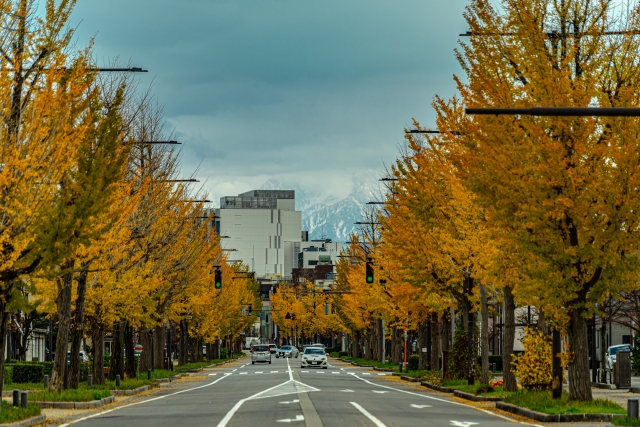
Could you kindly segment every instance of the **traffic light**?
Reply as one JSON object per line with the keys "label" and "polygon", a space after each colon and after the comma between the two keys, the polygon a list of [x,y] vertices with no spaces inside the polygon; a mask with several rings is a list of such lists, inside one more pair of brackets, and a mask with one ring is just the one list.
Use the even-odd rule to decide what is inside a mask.
{"label": "traffic light", "polygon": [[373,284],[374,280],[374,272],[373,263],[371,262],[366,262],[366,283],[369,284]]}
{"label": "traffic light", "polygon": [[248,306],[248,315],[251,316],[252,316],[252,306],[250,303]]}
{"label": "traffic light", "polygon": [[222,287],[222,270],[220,269],[216,269],[215,272],[215,289],[221,289]]}

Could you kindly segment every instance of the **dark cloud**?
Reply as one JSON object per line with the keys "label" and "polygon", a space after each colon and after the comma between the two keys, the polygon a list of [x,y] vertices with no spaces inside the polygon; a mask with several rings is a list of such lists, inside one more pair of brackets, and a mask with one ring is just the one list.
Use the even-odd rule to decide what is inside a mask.
{"label": "dark cloud", "polygon": [[97,33],[95,51],[99,62],[118,56],[151,71],[141,79],[145,85],[153,80],[154,90],[183,142],[185,172],[200,166],[199,175],[208,180],[212,192],[218,193],[215,185],[228,189],[267,177],[319,174],[344,177],[345,185],[357,171],[379,167],[395,158],[396,144],[402,141],[402,129],[415,117],[432,124],[430,103],[435,92],[449,97],[455,89],[450,76],[459,70],[452,53],[460,32],[467,30],[462,15],[466,1],[384,0],[182,0],[79,0],[73,20],[79,24],[77,36],[81,44]]}

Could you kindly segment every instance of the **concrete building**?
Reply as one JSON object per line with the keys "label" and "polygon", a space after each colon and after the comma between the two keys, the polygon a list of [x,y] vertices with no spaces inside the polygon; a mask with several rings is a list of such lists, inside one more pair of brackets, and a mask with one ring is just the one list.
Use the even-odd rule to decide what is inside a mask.
{"label": "concrete building", "polygon": [[216,210],[215,227],[222,239],[223,249],[232,250],[229,259],[245,262],[255,274],[257,278],[277,277],[283,280],[290,280],[294,263],[298,262],[295,246],[302,242],[301,212],[295,210],[295,192],[287,190],[254,190],[235,196],[221,197],[220,208]]}

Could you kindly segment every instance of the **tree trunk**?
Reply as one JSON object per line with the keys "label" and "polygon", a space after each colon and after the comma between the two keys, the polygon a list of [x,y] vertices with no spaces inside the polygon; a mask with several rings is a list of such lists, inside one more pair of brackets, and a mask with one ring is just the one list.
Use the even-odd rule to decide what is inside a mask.
{"label": "tree trunk", "polygon": [[125,365],[127,378],[137,378],[137,375],[135,363],[135,354],[134,331],[133,326],[127,321],[123,322],[124,326],[124,344],[126,351],[126,361]]}
{"label": "tree trunk", "polygon": [[188,326],[186,320],[180,320],[180,332],[179,347],[179,351],[178,364],[182,366],[188,363],[187,357],[188,355]]}
{"label": "tree trunk", "polygon": [[84,308],[85,308],[86,283],[88,274],[87,269],[89,263],[82,263],[82,270],[78,276],[77,285],[77,294],[73,322],[71,326],[72,341],[71,348],[71,354],[69,370],[69,388],[74,389],[78,389],[80,378],[80,359],[79,354],[84,336],[85,324]]}
{"label": "tree trunk", "polygon": [[427,356],[429,353],[422,353],[422,347],[427,347],[429,351],[430,343],[427,341],[430,336],[430,331],[431,325],[428,321],[418,325],[418,352],[419,358],[418,369],[421,370],[427,369],[429,361]]}
{"label": "tree trunk", "polygon": [[154,358],[154,369],[164,369],[164,348],[165,342],[164,331],[162,326],[155,326],[153,330],[153,334]]}
{"label": "tree trunk", "polygon": [[356,332],[353,343],[353,357],[355,358],[359,358],[361,357],[360,348],[360,335],[361,335],[360,331],[356,331]]}
{"label": "tree trunk", "polygon": [[[4,376],[5,358],[6,341],[7,333],[6,334],[9,315],[7,311],[7,305],[11,300],[11,295],[6,295],[6,293],[3,297],[7,299],[7,302],[3,302],[0,298],[0,395],[1,397],[4,386],[5,380]],[[8,284],[2,283],[6,286]]]}
{"label": "tree trunk", "polygon": [[213,358],[216,359],[220,359],[220,340],[218,339],[216,339],[214,345],[214,353]]}
{"label": "tree trunk", "polygon": [[153,368],[151,355],[152,351],[152,330],[145,328],[139,328],[139,341],[143,348],[142,352],[139,359],[139,371],[144,373]]}
{"label": "tree trunk", "polygon": [[517,384],[511,361],[515,336],[515,303],[511,287],[505,287],[503,290],[505,307],[504,320],[503,359],[503,390],[517,392]]}
{"label": "tree trunk", "polygon": [[489,339],[488,316],[488,302],[485,288],[483,284],[479,282],[479,287],[481,298],[481,357],[482,361],[481,366],[481,384],[488,384],[489,380]]}
{"label": "tree trunk", "polygon": [[438,322],[438,316],[435,312],[432,319],[431,344],[431,350],[430,367],[431,371],[439,371],[440,348],[441,332],[442,322]]}
{"label": "tree trunk", "polygon": [[57,279],[58,287],[58,294],[56,300],[58,319],[58,332],[56,344],[56,352],[49,387],[50,391],[62,391],[64,384],[64,374],[67,362],[67,357],[71,308],[71,299],[74,261],[72,260],[65,263],[61,268],[66,272],[62,277]]}
{"label": "tree trunk", "polygon": [[575,309],[571,311],[571,317],[568,331],[568,335],[571,353],[571,357],[568,364],[569,382],[569,399],[573,400],[588,401],[592,400],[591,385],[591,380],[589,377],[589,356],[586,319],[582,318],[583,309]]}
{"label": "tree trunk", "polygon": [[104,371],[104,329],[100,326],[94,326],[92,331],[93,353],[93,380],[95,384],[104,384],[105,380]]}
{"label": "tree trunk", "polygon": [[441,347],[442,351],[450,351],[451,333],[451,327],[454,320],[450,314],[445,312],[443,316],[442,328],[441,333]]}
{"label": "tree trunk", "polygon": [[114,322],[113,327],[113,344],[110,362],[110,367],[109,376],[110,380],[116,380],[116,375],[120,375],[120,379],[124,379],[124,346],[126,322]]}

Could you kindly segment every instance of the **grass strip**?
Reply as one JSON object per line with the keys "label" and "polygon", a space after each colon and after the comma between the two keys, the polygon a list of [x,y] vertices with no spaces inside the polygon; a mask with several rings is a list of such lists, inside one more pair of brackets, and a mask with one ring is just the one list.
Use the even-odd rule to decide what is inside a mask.
{"label": "grass strip", "polygon": [[85,402],[102,399],[102,398],[110,396],[109,390],[95,388],[91,389],[68,389],[61,392],[42,391],[34,393],[30,393],[29,399],[33,401],[67,402]]}
{"label": "grass strip", "polygon": [[618,426],[632,426],[630,427],[640,426],[640,419],[638,418],[630,418],[626,416],[624,417],[613,418],[611,421],[612,424]]}
{"label": "grass strip", "polygon": [[570,401],[567,392],[563,392],[561,399],[553,399],[551,391],[519,391],[506,397],[503,402],[548,414],[577,414],[581,413],[596,414],[626,414],[626,410],[619,405],[608,400],[600,399],[594,399],[590,401]]}
{"label": "grass strip", "polygon": [[0,423],[9,423],[18,421],[26,419],[35,416],[40,415],[41,411],[40,407],[38,404],[31,402],[29,403],[27,408],[19,407],[13,407],[11,403],[2,401],[2,405],[0,411]]}

